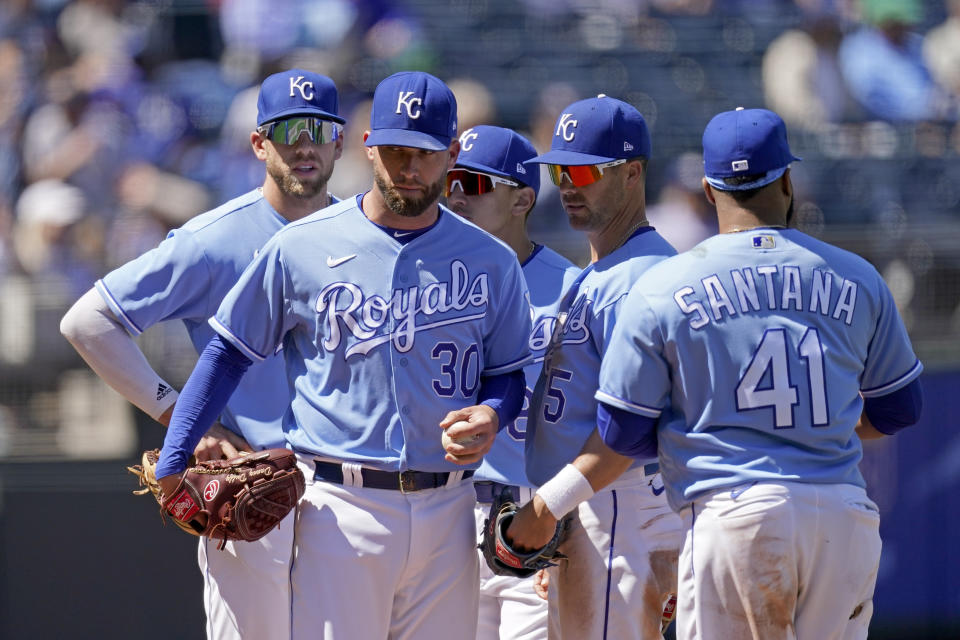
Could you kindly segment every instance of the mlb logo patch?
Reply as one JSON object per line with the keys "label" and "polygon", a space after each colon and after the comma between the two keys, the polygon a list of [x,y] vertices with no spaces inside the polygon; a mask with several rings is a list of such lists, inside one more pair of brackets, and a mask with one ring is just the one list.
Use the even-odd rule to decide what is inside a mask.
{"label": "mlb logo patch", "polygon": [[776,245],[775,236],[766,234],[752,236],[752,246],[756,249],[773,249]]}
{"label": "mlb logo patch", "polygon": [[749,169],[749,164],[747,160],[739,160],[731,162],[733,171],[737,172],[746,171]]}

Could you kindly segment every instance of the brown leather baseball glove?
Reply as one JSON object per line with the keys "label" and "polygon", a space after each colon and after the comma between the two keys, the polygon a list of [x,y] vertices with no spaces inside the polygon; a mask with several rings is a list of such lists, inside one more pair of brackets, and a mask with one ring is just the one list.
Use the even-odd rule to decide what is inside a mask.
{"label": "brown leather baseball glove", "polygon": [[294,453],[286,449],[276,448],[243,455],[229,460],[215,460],[195,463],[183,472],[178,488],[169,497],[163,496],[154,474],[160,451],[156,449],[143,452],[141,464],[128,467],[129,471],[138,476],[142,489],[133,492],[139,495],[151,492],[161,506],[161,512],[169,515],[180,528],[191,534],[220,540],[219,549],[223,548],[228,540],[254,541],[260,539],[281,522],[305,492],[305,482],[302,472],[297,468]]}

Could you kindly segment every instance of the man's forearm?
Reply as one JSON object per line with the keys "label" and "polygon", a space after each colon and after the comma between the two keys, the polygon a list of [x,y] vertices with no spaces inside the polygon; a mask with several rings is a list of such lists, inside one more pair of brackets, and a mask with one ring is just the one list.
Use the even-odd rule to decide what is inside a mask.
{"label": "man's forearm", "polygon": [[234,392],[251,361],[238,350],[219,336],[215,336],[204,349],[175,406],[156,470],[157,479],[179,473],[186,468],[188,458],[204,434],[218,417]]}

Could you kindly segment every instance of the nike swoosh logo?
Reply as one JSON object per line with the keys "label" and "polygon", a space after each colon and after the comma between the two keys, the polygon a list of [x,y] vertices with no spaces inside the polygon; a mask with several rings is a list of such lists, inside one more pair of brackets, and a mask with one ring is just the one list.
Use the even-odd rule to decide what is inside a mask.
{"label": "nike swoosh logo", "polygon": [[405,237],[412,234],[413,233],[415,233],[415,231],[405,232],[401,232],[395,231],[394,234],[393,234],[395,238],[400,238]]}
{"label": "nike swoosh logo", "polygon": [[659,490],[655,487],[651,485],[651,489],[654,495],[657,496],[661,495],[665,490],[665,486],[661,486]]}
{"label": "nike swoosh logo", "polygon": [[352,254],[350,255],[338,258],[333,258],[332,256],[328,256],[326,260],[327,267],[333,268],[338,266],[358,256],[356,254]]}

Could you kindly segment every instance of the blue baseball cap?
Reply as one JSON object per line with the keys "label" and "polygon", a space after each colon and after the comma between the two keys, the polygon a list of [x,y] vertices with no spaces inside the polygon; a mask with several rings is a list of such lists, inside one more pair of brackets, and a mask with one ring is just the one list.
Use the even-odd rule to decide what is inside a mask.
{"label": "blue baseball cap", "polygon": [[642,157],[649,158],[652,150],[650,135],[645,120],[636,108],[625,102],[601,94],[596,97],[575,102],[564,109],[557,121],[550,151],[527,161],[532,163],[566,165],[582,165],[599,164],[619,159]]}
{"label": "blue baseball cap", "polygon": [[466,130],[460,137],[461,148],[455,166],[511,179],[531,188],[538,194],[540,185],[540,167],[525,167],[524,163],[537,155],[536,149],[527,139],[512,130],[495,126],[479,125]]}
{"label": "blue baseball cap", "polygon": [[314,116],[344,124],[346,120],[339,115],[339,99],[336,86],[330,78],[310,71],[295,68],[267,76],[261,85],[257,103],[258,111],[257,126],[289,116],[300,115]]}
{"label": "blue baseball cap", "polygon": [[365,143],[367,147],[386,145],[411,147],[435,151],[446,150],[457,133],[457,104],[453,93],[441,80],[425,72],[412,71],[393,74],[379,83],[374,94],[370,119],[371,131]]}
{"label": "blue baseball cap", "polygon": [[[711,186],[726,191],[751,190],[767,185],[781,177],[792,162],[802,160],[792,154],[788,144],[785,124],[778,114],[765,109],[745,109],[740,107],[735,110],[723,112],[713,117],[706,127],[702,137],[704,170],[706,179]],[[761,176],[755,181],[735,186],[727,185],[723,179],[746,175]]]}

